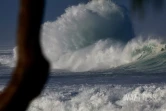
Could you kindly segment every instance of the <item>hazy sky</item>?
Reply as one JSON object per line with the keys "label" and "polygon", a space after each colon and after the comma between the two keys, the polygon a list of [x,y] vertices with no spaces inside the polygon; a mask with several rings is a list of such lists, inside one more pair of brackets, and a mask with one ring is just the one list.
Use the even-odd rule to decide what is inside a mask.
{"label": "hazy sky", "polygon": [[[19,2],[18,1],[20,0],[0,0],[1,4],[0,2],[0,46],[7,45],[13,46],[15,44],[16,30],[17,19]],[[150,35],[155,35],[162,36],[166,38],[166,6],[161,13],[161,11],[154,11],[150,5],[149,5],[144,9],[146,9],[146,13],[144,18],[142,19],[138,19],[140,18],[133,15],[131,15],[131,17],[133,22],[133,26],[136,34],[139,35],[139,34]],[[62,14],[63,14],[65,9],[70,6],[75,5],[81,2],[85,2],[85,3],[90,0],[47,0],[46,4],[46,8],[44,22],[47,21],[51,21],[56,20],[56,18]],[[128,8],[129,12],[131,11],[129,7],[129,0],[112,0],[115,1],[119,4],[124,6]]]}

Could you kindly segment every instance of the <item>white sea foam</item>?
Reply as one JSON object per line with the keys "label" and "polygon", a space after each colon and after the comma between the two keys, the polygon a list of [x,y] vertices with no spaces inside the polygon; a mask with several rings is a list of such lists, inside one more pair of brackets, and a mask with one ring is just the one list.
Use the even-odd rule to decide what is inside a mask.
{"label": "white sea foam", "polygon": [[11,66],[11,67],[15,66],[15,60],[14,56],[17,54],[13,53],[16,51],[12,50],[14,51],[10,50],[0,50],[0,65],[4,65]]}
{"label": "white sea foam", "polygon": [[53,54],[51,55],[47,55],[50,60],[52,64],[52,68],[59,69],[63,69],[73,71],[83,71],[96,70],[107,69],[115,67],[126,64],[142,59],[147,58],[153,55],[157,54],[161,52],[161,49],[165,47],[165,45],[161,40],[157,39],[150,39],[144,40],[140,38],[136,39],[136,38],[130,41],[125,45],[120,44],[122,43],[115,42],[108,39],[106,40],[100,40],[94,44],[85,48],[75,51],[71,51],[64,53],[57,58],[53,55],[55,54],[56,56],[56,52],[51,52],[46,54]]}
{"label": "white sea foam", "polygon": [[62,87],[60,91],[59,91],[58,87],[55,91],[46,92],[40,97],[33,102],[30,107],[28,111],[41,111],[39,110],[48,111],[162,111],[166,110],[166,86],[147,85],[127,87],[112,85],[98,85],[94,86],[84,86],[80,87],[72,86],[66,86]]}

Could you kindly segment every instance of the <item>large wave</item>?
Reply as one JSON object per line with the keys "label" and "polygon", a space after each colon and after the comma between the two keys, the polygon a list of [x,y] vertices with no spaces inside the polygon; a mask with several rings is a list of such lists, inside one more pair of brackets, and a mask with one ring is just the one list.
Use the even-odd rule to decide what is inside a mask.
{"label": "large wave", "polygon": [[[101,70],[107,69],[130,63],[139,60],[146,58],[152,55],[158,54],[165,46],[161,39],[148,38],[144,40],[142,37],[134,37],[134,32],[132,26],[132,24],[127,11],[124,7],[119,6],[109,0],[94,0],[85,4],[79,4],[76,6],[72,6],[66,9],[65,13],[56,20],[52,22],[47,22],[43,24],[41,33],[42,37],[42,42],[43,51],[51,63],[52,65],[52,69],[59,69],[63,70],[80,72],[84,71]],[[6,64],[11,66],[15,66],[15,61],[17,57],[16,52],[16,48],[14,48],[14,52],[13,56],[9,55],[0,54],[0,64]]]}
{"label": "large wave", "polygon": [[[110,67],[110,65],[115,66],[114,60],[112,61],[106,62],[109,57],[113,58],[113,53],[120,52],[118,50],[114,50],[114,48],[118,48],[118,46],[113,46],[114,42],[116,41],[124,43],[134,37],[134,32],[126,9],[123,8],[110,1],[106,0],[95,0],[85,4],[81,4],[67,8],[64,14],[55,21],[49,22],[44,23],[42,31],[42,38],[43,36],[42,42],[45,54],[49,58],[52,63],[53,68],[58,69],[64,69],[74,71],[84,71],[99,68]],[[103,58],[105,60],[98,60]],[[99,57],[102,56],[102,58]]]}
{"label": "large wave", "polygon": [[[107,0],[94,0],[85,4],[80,4],[76,6],[72,6],[66,9],[65,13],[59,17],[56,21],[44,23],[42,30],[42,43],[45,54],[51,62],[53,69],[62,69],[72,71],[84,71],[95,70],[106,69],[119,66],[123,64],[129,63],[138,59],[139,58],[143,58],[153,52],[159,51],[161,47],[161,40],[148,39],[144,42],[141,38],[137,39],[131,39],[134,37],[134,33],[130,19],[128,13],[126,9],[117,5],[111,1]],[[158,46],[159,50],[157,48]]]}
{"label": "large wave", "polygon": [[125,42],[131,39],[134,35],[133,29],[128,15],[127,10],[119,6],[108,0],[95,0],[85,4],[80,4],[77,6],[72,6],[66,9],[65,13],[59,17],[56,21],[44,23],[43,28],[42,37],[43,35],[43,44],[47,47],[46,51],[50,49],[51,44],[55,51],[55,49],[59,51],[60,49],[63,52],[70,50],[76,50],[85,47],[94,43],[99,40],[104,39],[108,39],[108,38],[117,40]]}

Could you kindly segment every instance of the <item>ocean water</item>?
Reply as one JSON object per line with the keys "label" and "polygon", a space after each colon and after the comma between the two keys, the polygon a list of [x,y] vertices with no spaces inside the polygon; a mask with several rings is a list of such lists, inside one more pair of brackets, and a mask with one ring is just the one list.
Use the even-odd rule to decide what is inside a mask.
{"label": "ocean water", "polygon": [[[166,63],[166,42],[160,37],[151,37],[153,36],[144,37],[134,34],[134,30],[127,9],[108,0],[94,0],[86,4],[79,4],[76,6],[71,6],[58,18],[54,21],[49,21],[43,24],[41,33],[42,39],[41,41],[43,52],[51,64],[51,70],[49,79],[45,87],[40,96],[31,103],[27,111],[165,111],[166,109]],[[16,53],[17,47],[11,48],[0,48],[0,90],[3,90],[10,78],[12,70],[15,66],[17,55]],[[28,92],[24,95],[28,95]]]}

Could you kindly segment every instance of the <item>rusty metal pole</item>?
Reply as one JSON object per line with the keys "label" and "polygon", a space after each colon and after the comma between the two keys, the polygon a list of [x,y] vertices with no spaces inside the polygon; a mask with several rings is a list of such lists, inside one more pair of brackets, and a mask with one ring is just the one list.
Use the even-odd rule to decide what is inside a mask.
{"label": "rusty metal pole", "polygon": [[44,6],[44,0],[20,0],[19,20],[18,22],[17,43],[18,49],[17,54],[18,52],[18,58],[17,65],[14,71],[11,79],[9,83],[2,93],[0,95],[0,111],[25,111],[29,104],[35,97],[39,95],[44,85],[47,80],[49,68],[49,64],[45,58],[44,57],[41,50],[40,43],[40,29],[43,16]]}

